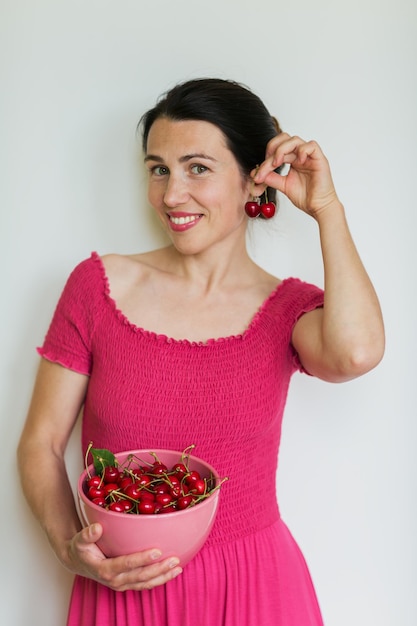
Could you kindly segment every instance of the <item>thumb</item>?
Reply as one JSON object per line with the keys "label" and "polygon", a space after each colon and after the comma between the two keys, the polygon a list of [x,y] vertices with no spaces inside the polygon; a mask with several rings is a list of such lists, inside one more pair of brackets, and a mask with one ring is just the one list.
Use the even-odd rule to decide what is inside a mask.
{"label": "thumb", "polygon": [[102,526],[98,523],[94,523],[84,528],[80,535],[81,542],[86,544],[95,543],[99,540],[103,533]]}
{"label": "thumb", "polygon": [[277,173],[273,171],[269,173],[269,174],[265,176],[264,182],[266,186],[271,187],[281,192],[284,192],[286,185],[286,176]]}

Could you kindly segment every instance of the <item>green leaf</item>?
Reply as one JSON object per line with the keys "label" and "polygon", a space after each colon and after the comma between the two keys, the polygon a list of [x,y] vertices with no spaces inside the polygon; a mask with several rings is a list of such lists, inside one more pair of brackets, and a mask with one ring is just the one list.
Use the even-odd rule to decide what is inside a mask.
{"label": "green leaf", "polygon": [[116,461],[115,457],[113,453],[106,449],[101,449],[91,448],[90,452],[93,458],[94,467],[96,474],[100,475],[105,467],[110,466],[116,465]]}

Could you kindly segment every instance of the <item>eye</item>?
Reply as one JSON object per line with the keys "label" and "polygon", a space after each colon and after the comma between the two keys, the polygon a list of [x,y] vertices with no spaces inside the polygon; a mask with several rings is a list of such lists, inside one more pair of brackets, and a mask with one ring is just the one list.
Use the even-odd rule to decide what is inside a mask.
{"label": "eye", "polygon": [[206,166],[199,164],[195,164],[190,167],[192,173],[195,174],[199,175],[204,173],[209,170],[208,169]]}
{"label": "eye", "polygon": [[160,165],[158,165],[151,168],[150,167],[150,172],[152,175],[159,176],[164,176],[168,174],[169,174],[169,170],[166,166]]}

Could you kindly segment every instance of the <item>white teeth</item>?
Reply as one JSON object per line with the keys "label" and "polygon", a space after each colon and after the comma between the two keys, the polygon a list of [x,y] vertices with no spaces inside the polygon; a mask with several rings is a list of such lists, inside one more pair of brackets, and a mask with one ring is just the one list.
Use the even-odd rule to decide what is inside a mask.
{"label": "white teeth", "polygon": [[189,223],[197,220],[197,216],[191,215],[193,216],[179,217],[170,216],[170,220],[175,224],[177,225],[181,225]]}

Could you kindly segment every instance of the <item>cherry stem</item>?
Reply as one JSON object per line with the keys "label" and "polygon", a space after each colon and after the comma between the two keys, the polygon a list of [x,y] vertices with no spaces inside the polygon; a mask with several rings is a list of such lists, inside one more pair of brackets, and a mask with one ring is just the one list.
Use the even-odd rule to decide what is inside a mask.
{"label": "cherry stem", "polygon": [[87,472],[88,478],[91,478],[91,475],[89,471],[88,462],[88,456],[92,447],[93,447],[93,442],[90,441],[89,445],[88,445],[84,460],[86,472]]}
{"label": "cherry stem", "polygon": [[[153,462],[146,461],[143,459],[135,455],[131,454],[126,458],[127,466],[123,468],[125,469],[129,469],[131,464],[132,464],[133,460],[136,460],[138,466],[143,465],[147,465],[148,467],[152,467],[153,463]],[[151,452],[148,453],[153,456],[154,456],[155,460],[158,460],[155,453]]]}
{"label": "cherry stem", "polygon": [[210,495],[215,491],[221,488],[222,485],[229,480],[229,477],[223,477],[218,484],[210,491]]}
{"label": "cherry stem", "polygon": [[[156,453],[154,452],[149,452],[150,455],[154,458],[155,462],[160,463],[161,463],[161,462]],[[152,464],[149,465],[152,466]]]}
{"label": "cherry stem", "polygon": [[195,449],[195,444],[192,444],[183,450],[181,457],[181,461],[186,465],[188,471],[188,464],[191,451]]}

